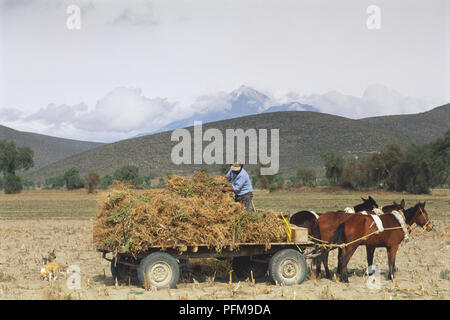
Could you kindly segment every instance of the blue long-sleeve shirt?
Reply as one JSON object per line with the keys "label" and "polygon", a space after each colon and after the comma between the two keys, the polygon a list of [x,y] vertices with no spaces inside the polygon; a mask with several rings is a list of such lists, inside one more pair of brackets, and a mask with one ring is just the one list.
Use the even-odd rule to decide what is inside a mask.
{"label": "blue long-sleeve shirt", "polygon": [[231,183],[235,193],[239,196],[253,191],[253,190],[250,178],[247,172],[246,172],[243,168],[239,174],[236,174],[230,169],[226,175],[227,179],[232,182]]}

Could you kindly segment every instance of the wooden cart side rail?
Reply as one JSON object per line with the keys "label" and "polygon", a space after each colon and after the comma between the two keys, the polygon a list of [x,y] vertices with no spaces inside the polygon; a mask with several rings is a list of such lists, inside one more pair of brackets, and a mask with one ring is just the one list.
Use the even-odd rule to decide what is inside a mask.
{"label": "wooden cart side rail", "polygon": [[[311,241],[305,241],[303,242],[281,242],[259,243],[254,242],[252,243],[236,243],[233,245],[227,245],[222,248],[222,252],[226,250],[231,251],[238,250],[244,247],[248,247],[263,246],[269,250],[272,246],[312,246],[316,244]],[[207,248],[213,250],[216,248],[210,245],[205,244],[189,245],[181,244],[176,245],[168,246],[163,246],[157,245],[149,247],[150,250],[158,249],[164,251],[172,249],[175,249],[181,252],[185,252],[187,251],[195,253],[198,252],[199,248]],[[113,251],[101,247],[97,247],[97,251],[102,252],[108,253]],[[127,252],[124,246],[119,248],[118,253],[127,253]]]}
{"label": "wooden cart side rail", "polygon": [[[241,256],[269,256],[282,249],[291,248],[291,249],[300,250],[305,256],[305,258],[312,258],[311,254],[317,246],[312,242],[304,242],[300,243],[286,242],[275,242],[270,244],[254,243],[244,243],[234,247],[228,246],[224,248],[219,252],[213,247],[205,245],[189,246],[174,246],[166,248],[155,246],[146,251],[133,256],[127,252],[117,252],[121,261],[120,256],[128,257],[132,256],[133,260],[139,261],[151,253],[161,251],[167,252],[177,259],[202,258],[231,258]],[[100,251],[104,253],[102,258],[106,258],[107,251]]]}

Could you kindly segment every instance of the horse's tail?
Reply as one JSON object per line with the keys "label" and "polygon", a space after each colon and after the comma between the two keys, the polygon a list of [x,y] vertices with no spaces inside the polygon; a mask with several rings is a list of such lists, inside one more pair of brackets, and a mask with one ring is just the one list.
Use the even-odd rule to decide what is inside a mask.
{"label": "horse's tail", "polygon": [[[312,229],[311,236],[315,238],[316,239],[321,239],[321,235],[320,231],[319,224],[316,220],[314,225]],[[311,240],[314,242],[319,242],[313,239]]]}
{"label": "horse's tail", "polygon": [[336,244],[342,242],[343,242],[343,238],[345,229],[345,222],[342,222],[337,228],[335,232],[331,238],[329,242],[331,244]]}
{"label": "horse's tail", "polygon": [[[337,228],[335,232],[331,238],[329,242],[329,244],[336,244],[341,243],[344,241],[345,223],[346,222],[342,222]],[[331,250],[336,249],[332,247],[330,248],[326,248],[326,249],[322,251],[321,258],[323,259]]]}

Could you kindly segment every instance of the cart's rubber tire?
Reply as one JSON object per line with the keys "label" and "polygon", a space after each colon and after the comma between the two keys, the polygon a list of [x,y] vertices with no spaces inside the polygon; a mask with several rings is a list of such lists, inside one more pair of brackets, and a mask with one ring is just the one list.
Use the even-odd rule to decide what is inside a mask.
{"label": "cart's rubber tire", "polygon": [[298,251],[293,249],[282,249],[273,255],[269,263],[269,275],[272,281],[275,283],[287,285],[301,284],[305,279],[307,275],[308,270],[306,260],[304,256]]}
{"label": "cart's rubber tire", "polygon": [[116,258],[113,258],[110,265],[110,269],[114,282],[117,278],[118,281],[128,281],[128,278],[129,279],[134,282],[137,278],[137,274],[136,269],[133,268],[119,263],[116,264]]}
{"label": "cart's rubber tire", "polygon": [[180,268],[176,259],[166,252],[154,252],[141,260],[138,270],[138,277],[141,284],[145,287],[153,286],[158,289],[161,288],[166,288],[170,286],[170,288],[175,288],[180,278]]}
{"label": "cart's rubber tire", "polygon": [[240,279],[251,278],[251,271],[253,271],[253,275],[254,279],[262,278],[266,275],[268,268],[268,263],[264,263],[260,262],[252,261],[249,256],[241,256],[239,257],[234,257],[232,261],[232,266],[234,274]]}

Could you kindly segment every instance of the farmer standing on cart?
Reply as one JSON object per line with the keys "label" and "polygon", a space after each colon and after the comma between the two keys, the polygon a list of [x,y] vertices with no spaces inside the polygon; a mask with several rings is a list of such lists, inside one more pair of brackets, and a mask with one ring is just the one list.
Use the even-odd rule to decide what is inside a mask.
{"label": "farmer standing on cart", "polygon": [[250,178],[247,172],[243,169],[243,165],[239,163],[234,163],[228,172],[225,177],[232,183],[232,187],[221,187],[223,192],[233,191],[235,194],[235,201],[242,203],[247,210],[248,210],[252,200],[253,196],[252,192],[253,190]]}

